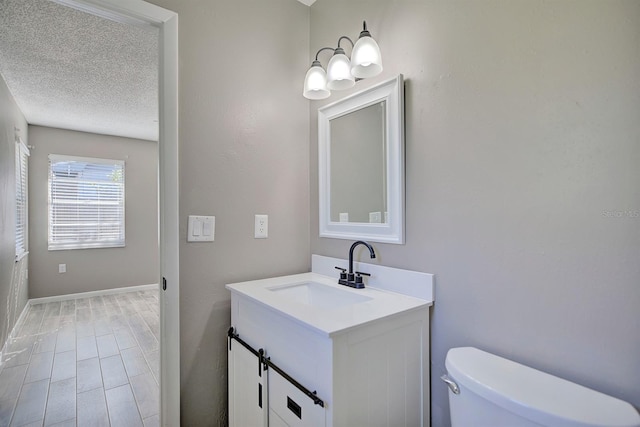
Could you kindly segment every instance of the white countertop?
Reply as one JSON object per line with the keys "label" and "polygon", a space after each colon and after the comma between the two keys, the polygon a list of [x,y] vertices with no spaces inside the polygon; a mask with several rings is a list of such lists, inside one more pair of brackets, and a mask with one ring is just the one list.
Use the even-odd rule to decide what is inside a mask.
{"label": "white countertop", "polygon": [[[330,277],[315,273],[304,273],[294,275],[242,282],[225,285],[231,292],[249,298],[315,330],[324,335],[330,336],[357,326],[410,310],[425,308],[432,305],[432,301],[422,299],[372,287],[367,287],[363,289],[355,289],[338,284],[335,277]],[[313,282],[328,286],[340,291],[370,298],[370,300],[334,307],[319,307],[297,302],[269,288],[293,285],[306,282]]]}

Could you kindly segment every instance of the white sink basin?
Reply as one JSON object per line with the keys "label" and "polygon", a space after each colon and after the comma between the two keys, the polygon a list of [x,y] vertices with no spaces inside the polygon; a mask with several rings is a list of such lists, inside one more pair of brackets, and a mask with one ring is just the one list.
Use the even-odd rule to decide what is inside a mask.
{"label": "white sink basin", "polygon": [[249,310],[248,306],[254,302],[270,308],[327,336],[345,331],[351,328],[403,312],[431,305],[431,301],[370,287],[355,289],[339,285],[336,278],[314,273],[304,273],[296,275],[283,276],[225,285],[232,293],[240,297],[237,303],[240,310]]}
{"label": "white sink basin", "polygon": [[266,288],[278,295],[286,298],[298,303],[325,309],[330,309],[370,301],[372,298],[363,295],[359,295],[348,291],[339,289],[315,282],[303,282],[299,283],[277,286]]}

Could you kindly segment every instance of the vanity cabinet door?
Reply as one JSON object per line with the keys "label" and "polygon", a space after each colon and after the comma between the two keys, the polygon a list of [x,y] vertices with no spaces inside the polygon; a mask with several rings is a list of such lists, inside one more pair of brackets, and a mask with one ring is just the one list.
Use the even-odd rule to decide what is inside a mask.
{"label": "vanity cabinet door", "polygon": [[260,427],[267,426],[267,412],[268,404],[267,400],[266,373],[261,371],[258,357],[237,342],[232,341],[228,354],[229,398],[229,427]]}
{"label": "vanity cabinet door", "polygon": [[269,420],[269,426],[306,427],[316,427],[325,426],[325,410],[322,406],[317,405],[307,396],[273,369],[269,369],[269,407],[272,415]]}
{"label": "vanity cabinet door", "polygon": [[289,427],[285,421],[281,418],[271,409],[269,412],[269,427]]}

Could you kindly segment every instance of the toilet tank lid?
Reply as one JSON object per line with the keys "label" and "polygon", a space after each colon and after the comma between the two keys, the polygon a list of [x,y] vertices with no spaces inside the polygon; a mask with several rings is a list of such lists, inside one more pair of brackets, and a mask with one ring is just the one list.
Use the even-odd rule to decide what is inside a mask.
{"label": "toilet tank lid", "polygon": [[450,348],[446,358],[446,367],[449,375],[462,388],[461,393],[466,389],[517,415],[543,425],[562,427],[640,427],[640,415],[629,403],[568,381],[472,347]]}

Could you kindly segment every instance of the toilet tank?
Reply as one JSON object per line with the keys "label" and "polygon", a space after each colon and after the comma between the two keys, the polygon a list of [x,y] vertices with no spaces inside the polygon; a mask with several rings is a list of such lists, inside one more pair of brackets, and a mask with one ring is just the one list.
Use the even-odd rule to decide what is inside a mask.
{"label": "toilet tank", "polygon": [[452,427],[529,427],[542,426],[565,427],[640,427],[640,415],[629,403],[593,390],[472,347],[450,348],[446,358],[446,367],[449,379],[454,381],[460,391],[456,395],[450,388],[449,399]]}

